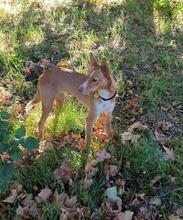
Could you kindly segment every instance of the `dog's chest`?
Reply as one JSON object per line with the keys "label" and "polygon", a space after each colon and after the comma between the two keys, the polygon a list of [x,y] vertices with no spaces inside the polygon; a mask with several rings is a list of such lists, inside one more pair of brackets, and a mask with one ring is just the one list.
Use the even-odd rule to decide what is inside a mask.
{"label": "dog's chest", "polygon": [[101,113],[112,113],[115,106],[115,102],[110,100],[109,101],[105,101],[101,100],[103,101],[96,101],[95,104],[95,109],[97,118]]}

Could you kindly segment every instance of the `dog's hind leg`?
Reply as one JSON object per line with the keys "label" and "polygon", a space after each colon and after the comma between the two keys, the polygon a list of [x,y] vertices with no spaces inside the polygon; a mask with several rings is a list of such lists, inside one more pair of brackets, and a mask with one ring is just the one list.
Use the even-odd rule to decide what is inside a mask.
{"label": "dog's hind leg", "polygon": [[55,134],[57,129],[59,116],[60,115],[60,111],[64,103],[64,99],[65,99],[64,93],[60,93],[60,94],[56,96],[55,100],[56,104],[55,102],[56,106],[55,104],[55,116],[53,126],[54,135]]}
{"label": "dog's hind leg", "polygon": [[61,93],[57,95],[55,99],[56,103],[55,108],[55,115],[58,116],[59,116],[60,111],[64,103],[65,97],[64,93]]}
{"label": "dog's hind leg", "polygon": [[49,95],[49,97],[44,95],[41,99],[42,103],[42,115],[38,125],[39,132],[39,136],[40,138],[42,137],[44,125],[47,118],[52,109],[53,104],[55,96],[52,94],[53,95]]}

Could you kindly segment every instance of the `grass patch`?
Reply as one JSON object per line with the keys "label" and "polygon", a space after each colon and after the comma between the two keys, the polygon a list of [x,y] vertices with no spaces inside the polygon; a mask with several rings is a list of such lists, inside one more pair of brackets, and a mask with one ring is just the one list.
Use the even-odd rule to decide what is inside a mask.
{"label": "grass patch", "polygon": [[[57,137],[62,133],[67,132],[83,133],[84,129],[85,119],[85,113],[84,108],[80,107],[78,103],[77,103],[74,99],[66,103],[61,110],[58,120],[55,120],[55,114],[50,112],[50,116],[49,116],[45,126],[45,131]],[[35,135],[37,128],[38,122],[41,116],[41,109],[40,105],[34,108],[34,109],[30,111],[30,113],[27,118],[25,124],[26,129],[28,134]]]}

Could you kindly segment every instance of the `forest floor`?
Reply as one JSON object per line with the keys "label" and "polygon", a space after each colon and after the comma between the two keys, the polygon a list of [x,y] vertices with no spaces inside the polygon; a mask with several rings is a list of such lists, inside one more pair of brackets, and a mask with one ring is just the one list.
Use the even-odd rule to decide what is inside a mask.
{"label": "forest floor", "polygon": [[37,124],[41,113],[39,105],[26,116],[25,111],[25,105],[35,96],[36,84],[33,80],[25,81],[25,68],[27,60],[37,63],[45,59],[53,63],[73,69],[84,74],[87,72],[87,67],[90,51],[96,56],[99,62],[105,57],[110,67],[111,72],[118,83],[118,91],[113,120],[113,125],[115,132],[114,140],[109,140],[102,130],[101,122],[96,123],[87,166],[83,169],[83,148],[86,111],[72,97],[68,97],[58,120],[58,126],[54,126],[54,113],[50,115],[45,128],[45,139],[40,141],[40,148],[22,159],[22,164],[16,168],[9,188],[0,197],[0,219],[44,219],[48,220],[65,219],[114,219],[118,220],[143,219],[167,219],[174,220],[183,218],[183,36],[183,5],[181,1],[149,0],[113,0],[47,1],[41,1],[25,0],[0,2],[0,110],[11,114],[11,119],[15,124],[24,125],[27,134],[36,137]]}

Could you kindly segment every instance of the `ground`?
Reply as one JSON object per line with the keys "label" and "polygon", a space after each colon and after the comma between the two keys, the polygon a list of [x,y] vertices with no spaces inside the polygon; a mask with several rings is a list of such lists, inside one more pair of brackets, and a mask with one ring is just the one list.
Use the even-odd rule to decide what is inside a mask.
{"label": "ground", "polygon": [[[94,137],[92,142],[87,166],[83,168],[84,131],[86,111],[72,97],[68,96],[67,101],[62,110],[56,127],[54,120],[54,113],[50,115],[46,125],[45,134],[46,138],[39,142],[40,149],[33,150],[32,154],[26,153],[17,165],[8,188],[0,196],[0,211],[1,219],[74,219],[181,219],[183,215],[183,159],[183,88],[183,4],[181,0],[116,0],[44,1],[12,1],[0,2],[0,96],[0,110],[8,112],[11,116],[10,120],[14,127],[25,126],[25,133],[36,138],[36,130],[41,111],[39,105],[26,116],[24,109],[27,102],[33,98],[36,90],[36,81],[26,81],[24,69],[28,60],[36,63],[45,59],[52,63],[71,68],[86,75],[90,51],[94,54],[100,63],[102,57],[106,59],[110,67],[111,72],[118,83],[118,91],[113,123],[115,134],[111,141],[101,131],[102,126],[99,121],[94,128]],[[4,200],[13,193],[12,188],[15,194],[11,202]],[[6,154],[0,151],[2,157],[6,161],[11,161]]]}

